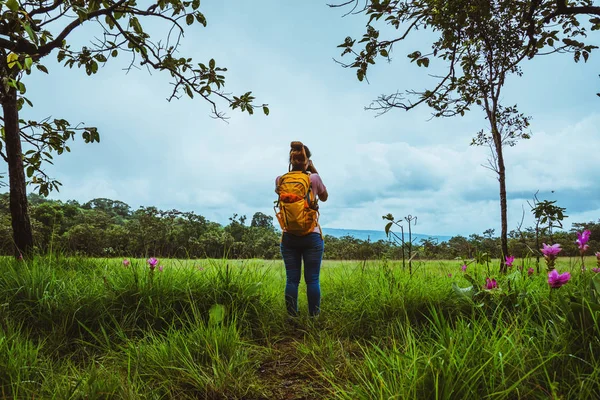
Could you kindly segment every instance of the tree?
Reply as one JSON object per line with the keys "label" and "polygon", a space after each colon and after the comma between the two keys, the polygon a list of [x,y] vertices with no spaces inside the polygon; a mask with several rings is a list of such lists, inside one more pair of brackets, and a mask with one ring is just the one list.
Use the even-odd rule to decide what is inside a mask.
{"label": "tree", "polygon": [[550,244],[553,244],[553,228],[563,228],[562,220],[569,217],[563,213],[567,210],[554,204],[557,202],[555,201],[544,200],[540,201],[537,197],[537,191],[533,198],[533,204],[528,202],[528,203],[535,218],[535,244],[536,264],[537,270],[539,273],[540,246],[539,239],[541,234],[548,233]]}
{"label": "tree", "polygon": [[[88,76],[98,72],[99,65],[124,53],[131,54],[130,68],[139,65],[151,70],[165,71],[172,77],[173,89],[167,101],[186,95],[192,98],[196,95],[208,102],[215,117],[224,119],[225,115],[217,108],[217,101],[225,102],[229,107],[253,114],[254,109],[252,92],[235,97],[223,91],[225,80],[223,73],[227,68],[217,67],[214,58],[207,63],[194,63],[192,59],[178,54],[185,26],[197,23],[206,26],[207,21],[199,10],[200,0],[158,0],[145,3],[144,8],[135,0],[44,0],[32,1],[0,0],[0,78],[0,101],[3,112],[0,154],[8,165],[12,227],[16,254],[29,255],[33,244],[26,192],[26,176],[41,194],[47,195],[51,189],[58,189],[60,182],[49,177],[42,168],[43,163],[51,162],[53,153],[60,154],[70,150],[67,141],[80,134],[86,143],[99,142],[98,129],[80,124],[73,126],[64,119],[44,119],[40,121],[25,121],[19,118],[19,112],[25,104],[32,106],[31,102],[23,96],[27,90],[23,79],[35,71],[49,73],[41,61],[54,52],[63,66],[84,68]],[[96,34],[88,46],[75,49],[68,43],[82,26],[91,24],[97,28]],[[154,40],[141,24],[152,21],[165,24],[169,35],[163,40]],[[269,109],[263,104],[263,112],[268,115]],[[23,154],[23,143],[30,149]]]}
{"label": "tree", "polygon": [[260,227],[270,229],[270,230],[274,230],[273,219],[273,217],[265,214],[261,212],[256,212],[253,216],[251,222],[251,227]]}
{"label": "tree", "polygon": [[[528,138],[529,118],[518,112],[516,105],[507,107],[500,103],[502,89],[509,75],[521,75],[519,63],[540,53],[541,48],[552,47],[551,52],[572,52],[576,62],[582,57],[586,62],[590,52],[596,47],[574,40],[587,34],[576,17],[587,12],[600,15],[600,7],[594,7],[589,0],[578,1],[568,4],[564,1],[527,0],[463,0],[448,2],[436,0],[367,0],[364,8],[357,11],[369,16],[366,32],[358,43],[364,46],[360,51],[355,50],[356,41],[349,36],[338,47],[343,49],[342,56],[353,53],[355,60],[342,66],[356,69],[358,81],[364,81],[368,68],[379,56],[389,60],[394,44],[405,39],[414,31],[428,28],[440,34],[431,46],[433,50],[428,54],[417,50],[407,55],[419,67],[429,67],[430,59],[438,59],[446,63],[447,69],[432,88],[422,91],[407,90],[405,94],[417,100],[408,100],[399,92],[382,95],[367,108],[382,113],[395,109],[410,110],[425,102],[432,109],[434,117],[450,117],[464,114],[474,106],[483,110],[489,129],[480,131],[471,143],[475,145],[489,145],[492,150],[490,168],[497,173],[499,182],[501,221],[501,245],[502,253],[500,270],[505,271],[504,256],[508,255],[506,182],[503,145],[513,146],[519,138]],[[394,38],[380,39],[380,31],[372,26],[382,18],[402,34]],[[600,18],[591,18],[592,30],[600,28]],[[354,4],[354,10],[359,6],[358,0],[352,0],[335,6]]]}

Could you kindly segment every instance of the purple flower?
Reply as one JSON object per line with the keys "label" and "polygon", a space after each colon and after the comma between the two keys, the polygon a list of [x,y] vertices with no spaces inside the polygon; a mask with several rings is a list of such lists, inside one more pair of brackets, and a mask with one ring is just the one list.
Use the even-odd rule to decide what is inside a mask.
{"label": "purple flower", "polygon": [[554,244],[550,246],[544,243],[543,242],[543,247],[540,251],[544,254],[544,258],[546,262],[548,271],[552,270],[556,267],[554,265],[558,254],[562,250],[559,244]]}
{"label": "purple flower", "polygon": [[589,240],[591,234],[591,230],[585,230],[581,233],[577,232],[577,236],[578,238],[576,241],[581,252],[583,252],[589,249],[589,245],[586,244]]}
{"label": "purple flower", "polygon": [[154,270],[159,261],[157,258],[153,257],[152,257],[147,260],[147,261],[151,270]]}
{"label": "purple flower", "polygon": [[461,269],[464,273],[467,269],[467,266],[468,265],[464,264],[461,266]]}
{"label": "purple flower", "polygon": [[450,273],[446,276],[451,277],[452,277],[452,274]]}
{"label": "purple flower", "polygon": [[571,276],[569,272],[565,272],[561,274],[559,274],[556,270],[552,270],[552,271],[548,273],[548,284],[549,284],[551,288],[559,288],[568,282],[571,278]]}
{"label": "purple flower", "polygon": [[598,260],[600,260],[600,252],[596,252],[595,255]]}
{"label": "purple flower", "polygon": [[130,261],[128,259],[124,259],[122,262],[122,263],[124,267],[128,267],[130,265]]}
{"label": "purple flower", "polygon": [[543,244],[543,249],[540,249],[542,253],[546,256],[555,258],[561,250],[560,244],[554,244],[550,246],[544,243]]}
{"label": "purple flower", "polygon": [[505,259],[505,265],[508,267],[512,267],[515,257],[513,256],[507,256]]}
{"label": "purple flower", "polygon": [[597,267],[593,268],[592,267],[592,271],[596,273],[599,273],[600,272],[600,268],[595,268]]}
{"label": "purple flower", "polygon": [[530,267],[527,271],[528,275],[529,276],[533,275],[534,271],[534,269]]}
{"label": "purple flower", "polygon": [[486,279],[486,283],[484,286],[484,288],[490,290],[498,287],[497,283],[495,279],[490,279],[489,277],[487,278]]}
{"label": "purple flower", "polygon": [[160,265],[158,268],[159,272],[163,272],[164,267],[162,266],[164,265]]}

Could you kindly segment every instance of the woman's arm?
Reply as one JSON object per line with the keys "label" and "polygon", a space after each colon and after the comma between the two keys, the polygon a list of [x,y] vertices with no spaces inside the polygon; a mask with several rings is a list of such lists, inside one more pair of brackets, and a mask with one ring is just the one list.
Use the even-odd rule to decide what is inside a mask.
{"label": "woman's arm", "polygon": [[319,173],[313,172],[311,174],[311,182],[314,190],[317,195],[321,201],[325,202],[328,198],[328,193],[326,188],[322,180],[318,174]]}

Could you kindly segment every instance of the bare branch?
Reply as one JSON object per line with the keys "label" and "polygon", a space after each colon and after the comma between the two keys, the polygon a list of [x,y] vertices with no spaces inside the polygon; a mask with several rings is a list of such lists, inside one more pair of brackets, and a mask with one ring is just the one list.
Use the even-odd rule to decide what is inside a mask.
{"label": "bare branch", "polygon": [[450,90],[445,85],[447,81],[455,76],[455,61],[457,58],[457,46],[455,46],[452,51],[451,59],[448,74],[444,76],[435,88],[427,95],[424,93],[420,93],[412,91],[407,91],[408,94],[419,94],[422,96],[420,100],[415,103],[409,102],[407,104],[403,102],[404,98],[399,92],[389,95],[382,95],[375,101],[378,105],[377,107],[373,107],[373,103],[366,108],[367,110],[382,111],[377,115],[383,115],[391,109],[394,108],[399,108],[408,111],[427,101],[438,93],[439,90],[445,88],[447,94]]}
{"label": "bare branch", "polygon": [[65,16],[72,8],[69,6],[67,7],[66,7],[59,13],[55,16],[51,18],[45,20],[37,26],[41,27],[40,28],[57,20]]}
{"label": "bare branch", "polygon": [[359,4],[359,0],[349,0],[344,3],[338,4],[327,4],[329,7],[334,8],[338,8],[346,6],[354,2],[355,3],[351,10],[342,16],[342,18],[346,17],[347,15],[354,14],[358,14],[362,12],[367,9],[368,5],[368,0],[365,0],[365,4],[362,9],[355,12],[354,12],[357,8]]}

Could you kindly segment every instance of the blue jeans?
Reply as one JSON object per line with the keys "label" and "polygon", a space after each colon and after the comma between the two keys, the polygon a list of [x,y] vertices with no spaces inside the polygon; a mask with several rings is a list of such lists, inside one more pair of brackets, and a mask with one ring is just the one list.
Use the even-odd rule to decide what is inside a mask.
{"label": "blue jeans", "polygon": [[285,295],[286,307],[289,315],[294,316],[298,316],[298,291],[301,275],[301,268],[302,260],[304,260],[304,279],[307,289],[308,310],[310,316],[315,316],[319,314],[320,310],[320,284],[319,282],[320,270],[324,249],[324,242],[319,233],[311,233],[305,236],[297,236],[284,232],[280,247],[286,270],[286,280]]}

